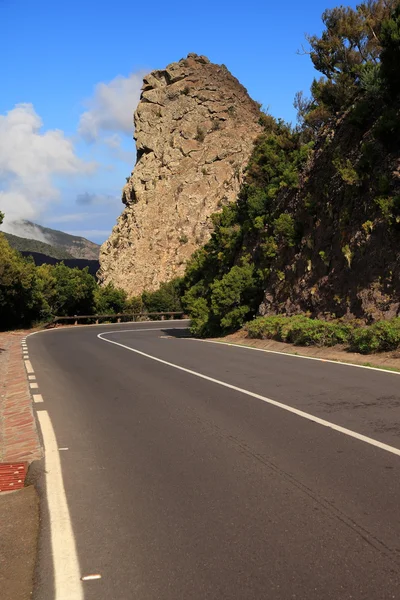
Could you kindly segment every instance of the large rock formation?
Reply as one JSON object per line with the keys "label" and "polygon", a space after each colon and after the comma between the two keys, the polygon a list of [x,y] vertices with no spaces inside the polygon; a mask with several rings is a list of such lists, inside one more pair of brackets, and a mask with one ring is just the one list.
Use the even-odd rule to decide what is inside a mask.
{"label": "large rock formation", "polygon": [[122,199],[126,206],[109,238],[101,248],[99,278],[104,283],[112,282],[134,296],[145,290],[154,290],[163,282],[183,274],[186,262],[195,250],[206,242],[212,229],[209,216],[236,198],[255,139],[261,131],[259,106],[249,96],[245,88],[230,73],[225,66],[213,64],[205,57],[189,54],[187,58],[171,64],[164,70],[155,71],[144,78],[141,98],[134,117],[137,160],[134,170],[123,190]]}

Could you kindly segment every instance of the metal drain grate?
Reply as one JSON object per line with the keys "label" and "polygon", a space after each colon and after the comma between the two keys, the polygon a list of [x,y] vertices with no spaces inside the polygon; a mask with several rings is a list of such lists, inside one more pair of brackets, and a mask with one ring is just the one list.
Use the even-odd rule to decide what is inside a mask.
{"label": "metal drain grate", "polygon": [[27,466],[26,463],[5,463],[0,465],[0,492],[9,491],[15,490],[23,488],[27,470]]}

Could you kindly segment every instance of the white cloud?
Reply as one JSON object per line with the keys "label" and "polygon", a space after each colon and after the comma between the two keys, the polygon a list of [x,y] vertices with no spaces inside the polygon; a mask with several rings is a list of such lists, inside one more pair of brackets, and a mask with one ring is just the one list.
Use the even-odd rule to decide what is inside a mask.
{"label": "white cloud", "polygon": [[45,211],[49,204],[58,200],[61,194],[52,181],[55,176],[83,175],[93,171],[95,167],[94,163],[83,162],[76,154],[72,142],[59,130],[50,130],[42,132],[43,123],[32,104],[19,104],[4,115],[0,115],[0,209],[6,216],[3,229],[10,232],[12,227],[10,222],[20,219],[33,219]]}
{"label": "white cloud", "polygon": [[35,239],[36,240],[47,243],[51,243],[51,240],[47,238],[43,232],[34,224],[28,223],[24,221],[11,221],[6,224],[5,230],[7,232],[23,238]]}
{"label": "white cloud", "polygon": [[111,132],[113,135],[105,140],[108,145],[115,148],[119,145],[117,133],[133,134],[133,113],[139,101],[144,71],[131,73],[128,77],[118,76],[108,83],[98,83],[95,88],[93,96],[86,103],[88,110],[82,114],[79,125],[79,133],[86,141],[95,142],[106,132]]}

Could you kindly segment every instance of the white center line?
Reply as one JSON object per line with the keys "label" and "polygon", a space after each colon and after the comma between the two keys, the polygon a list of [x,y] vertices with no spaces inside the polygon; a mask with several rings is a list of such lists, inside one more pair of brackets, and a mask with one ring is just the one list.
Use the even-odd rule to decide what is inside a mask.
{"label": "white center line", "polygon": [[[285,404],[261,395],[208,376],[203,374],[148,354],[115,341],[102,337],[105,335],[123,333],[123,331],[114,331],[100,333],[96,336],[101,340],[121,347],[135,353],[160,363],[213,383],[257,399],[303,418],[351,437],[396,455],[400,457],[400,449],[389,445],[341,426],[335,424]],[[128,330],[133,332],[136,330]]]}

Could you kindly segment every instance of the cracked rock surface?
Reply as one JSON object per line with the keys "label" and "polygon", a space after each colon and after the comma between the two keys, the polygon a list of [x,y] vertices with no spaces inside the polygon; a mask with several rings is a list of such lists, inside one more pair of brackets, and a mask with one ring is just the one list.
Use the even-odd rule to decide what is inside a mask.
{"label": "cracked rock surface", "polygon": [[183,274],[186,263],[194,251],[208,240],[212,231],[211,214],[220,211],[225,204],[235,200],[243,179],[243,172],[251,153],[255,139],[262,132],[259,123],[259,107],[249,96],[246,90],[224,65],[212,64],[206,57],[190,54],[187,58],[171,64],[163,70],[154,71],[144,78],[141,98],[134,116],[137,160],[134,170],[123,190],[122,199],[125,207],[110,237],[101,247],[99,279],[104,284],[111,282],[124,289],[131,295],[138,295],[144,290],[154,291],[163,282]]}

